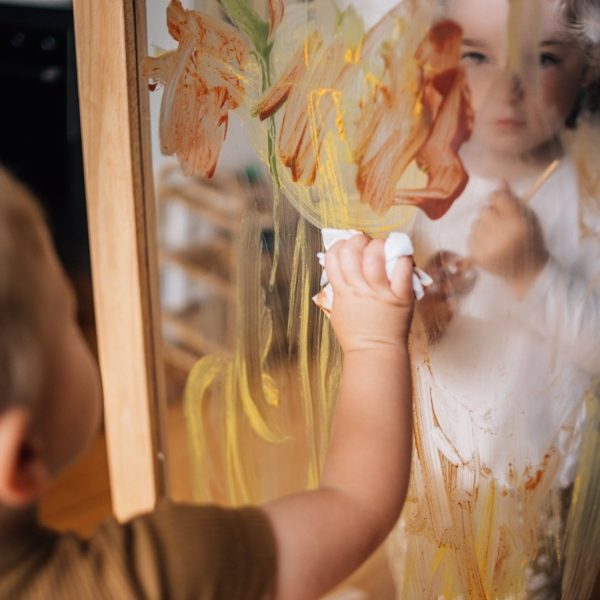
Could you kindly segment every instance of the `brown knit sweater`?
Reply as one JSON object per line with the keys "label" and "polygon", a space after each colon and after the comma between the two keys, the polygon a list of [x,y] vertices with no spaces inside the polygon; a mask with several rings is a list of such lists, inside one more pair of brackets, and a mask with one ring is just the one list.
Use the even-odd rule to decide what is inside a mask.
{"label": "brown knit sweater", "polygon": [[43,528],[33,519],[8,535],[0,533],[0,599],[38,598],[43,599],[155,599],[246,600],[271,598],[273,589],[276,559],[275,541],[267,517],[257,508],[247,508],[234,510],[208,506],[201,507],[176,505],[166,502],[161,504],[150,514],[138,517],[123,525],[111,519],[101,526],[90,540],[83,540],[73,534],[60,534]]}

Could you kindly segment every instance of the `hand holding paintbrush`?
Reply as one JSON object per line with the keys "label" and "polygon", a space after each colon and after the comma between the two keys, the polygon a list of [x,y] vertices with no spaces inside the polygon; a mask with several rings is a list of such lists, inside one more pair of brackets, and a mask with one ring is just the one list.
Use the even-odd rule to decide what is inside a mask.
{"label": "hand holding paintbrush", "polygon": [[558,167],[559,162],[554,160],[521,199],[515,196],[505,182],[491,195],[489,203],[482,211],[474,223],[468,240],[469,256],[463,257],[445,250],[436,253],[424,267],[435,281],[427,293],[428,298],[420,308],[430,340],[434,341],[439,338],[452,318],[458,299],[471,291],[477,280],[477,267],[503,278],[512,288],[519,298],[525,295],[547,262],[548,256],[540,225],[536,215],[528,206],[531,199]]}

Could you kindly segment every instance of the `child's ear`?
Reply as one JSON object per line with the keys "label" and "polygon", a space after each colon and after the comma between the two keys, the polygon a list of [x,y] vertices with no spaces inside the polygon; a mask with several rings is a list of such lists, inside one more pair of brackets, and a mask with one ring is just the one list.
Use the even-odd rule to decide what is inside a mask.
{"label": "child's ear", "polygon": [[38,446],[32,436],[31,421],[32,416],[30,411],[25,408],[17,407],[11,407],[0,414],[0,504],[14,508],[23,508],[34,502],[45,490],[50,478],[48,470]]}

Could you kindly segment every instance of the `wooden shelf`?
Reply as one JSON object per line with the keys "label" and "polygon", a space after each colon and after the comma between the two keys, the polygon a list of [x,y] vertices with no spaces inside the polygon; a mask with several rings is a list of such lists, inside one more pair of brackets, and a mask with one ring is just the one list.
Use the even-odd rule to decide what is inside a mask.
{"label": "wooden shelf", "polygon": [[166,363],[171,366],[185,373],[189,373],[199,359],[198,356],[167,341],[163,341],[163,356]]}
{"label": "wooden shelf", "polygon": [[164,189],[162,194],[163,202],[174,201],[182,203],[194,213],[226,231],[235,234],[239,231],[243,214],[243,207],[236,207],[236,211],[228,210],[227,205],[231,202],[231,198],[225,198],[221,209],[215,207],[210,204],[206,203],[206,199],[199,196],[189,187],[183,188],[179,188],[169,187]]}
{"label": "wooden shelf", "polygon": [[180,268],[190,277],[208,286],[215,292],[225,297],[229,297],[232,293],[231,260],[230,255],[231,249],[224,244],[215,240],[214,246],[208,244],[185,248],[180,250],[171,250],[163,249],[159,251],[159,259],[162,263],[174,265]]}
{"label": "wooden shelf", "polygon": [[169,165],[165,169],[161,177],[161,182],[158,187],[157,196],[163,204],[172,201],[182,203],[194,213],[212,223],[225,231],[235,234],[239,232],[244,215],[251,210],[259,210],[259,217],[260,227],[264,229],[273,229],[273,217],[269,202],[263,201],[258,203],[255,197],[262,197],[270,195],[268,189],[263,185],[242,184],[235,177],[216,177],[212,180],[206,181],[196,178],[183,178],[177,171],[176,167]]}
{"label": "wooden shelf", "polygon": [[165,311],[163,314],[163,325],[169,328],[175,335],[182,344],[195,352],[200,356],[207,353],[214,354],[228,354],[229,352],[225,345],[216,341],[212,340],[201,332],[200,325],[192,315]]}
{"label": "wooden shelf", "polygon": [[[157,199],[163,207],[172,203],[180,203],[191,218],[195,217],[212,225],[214,232],[206,242],[190,244],[181,248],[160,248],[159,260],[163,269],[172,266],[181,270],[189,279],[199,283],[205,290],[209,299],[205,306],[198,305],[182,311],[162,313],[162,323],[165,336],[165,358],[170,365],[182,370],[191,368],[197,359],[204,354],[231,354],[228,347],[235,315],[235,283],[241,228],[244,217],[250,210],[258,219],[260,228],[265,231],[273,230],[273,217],[270,208],[270,192],[267,185],[257,182],[246,182],[243,178],[218,176],[209,181],[182,176],[177,166],[173,164],[163,168],[157,188]],[[205,316],[211,312],[213,318]],[[197,302],[192,296],[191,302]]]}

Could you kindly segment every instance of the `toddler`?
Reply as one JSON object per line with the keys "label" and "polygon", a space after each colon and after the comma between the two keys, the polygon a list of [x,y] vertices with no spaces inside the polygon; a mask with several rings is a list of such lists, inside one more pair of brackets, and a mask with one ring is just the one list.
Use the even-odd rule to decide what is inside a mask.
{"label": "toddler", "polygon": [[110,519],[88,540],[44,529],[36,519],[36,504],[51,481],[85,450],[100,420],[99,372],[75,322],[75,298],[57,259],[38,209],[26,190],[0,170],[0,474],[0,598],[210,598],[226,600],[260,598],[315,599],[352,572],[382,542],[401,511],[408,479],[411,447],[411,389],[407,342],[413,304],[411,259],[399,259],[390,285],[385,272],[382,242],[370,241],[364,236],[336,244],[326,257],[326,269],[336,294],[331,319],[345,356],[337,414],[320,488],[257,507],[225,509],[214,506],[179,506],[162,501],[153,512],[121,525]]}

